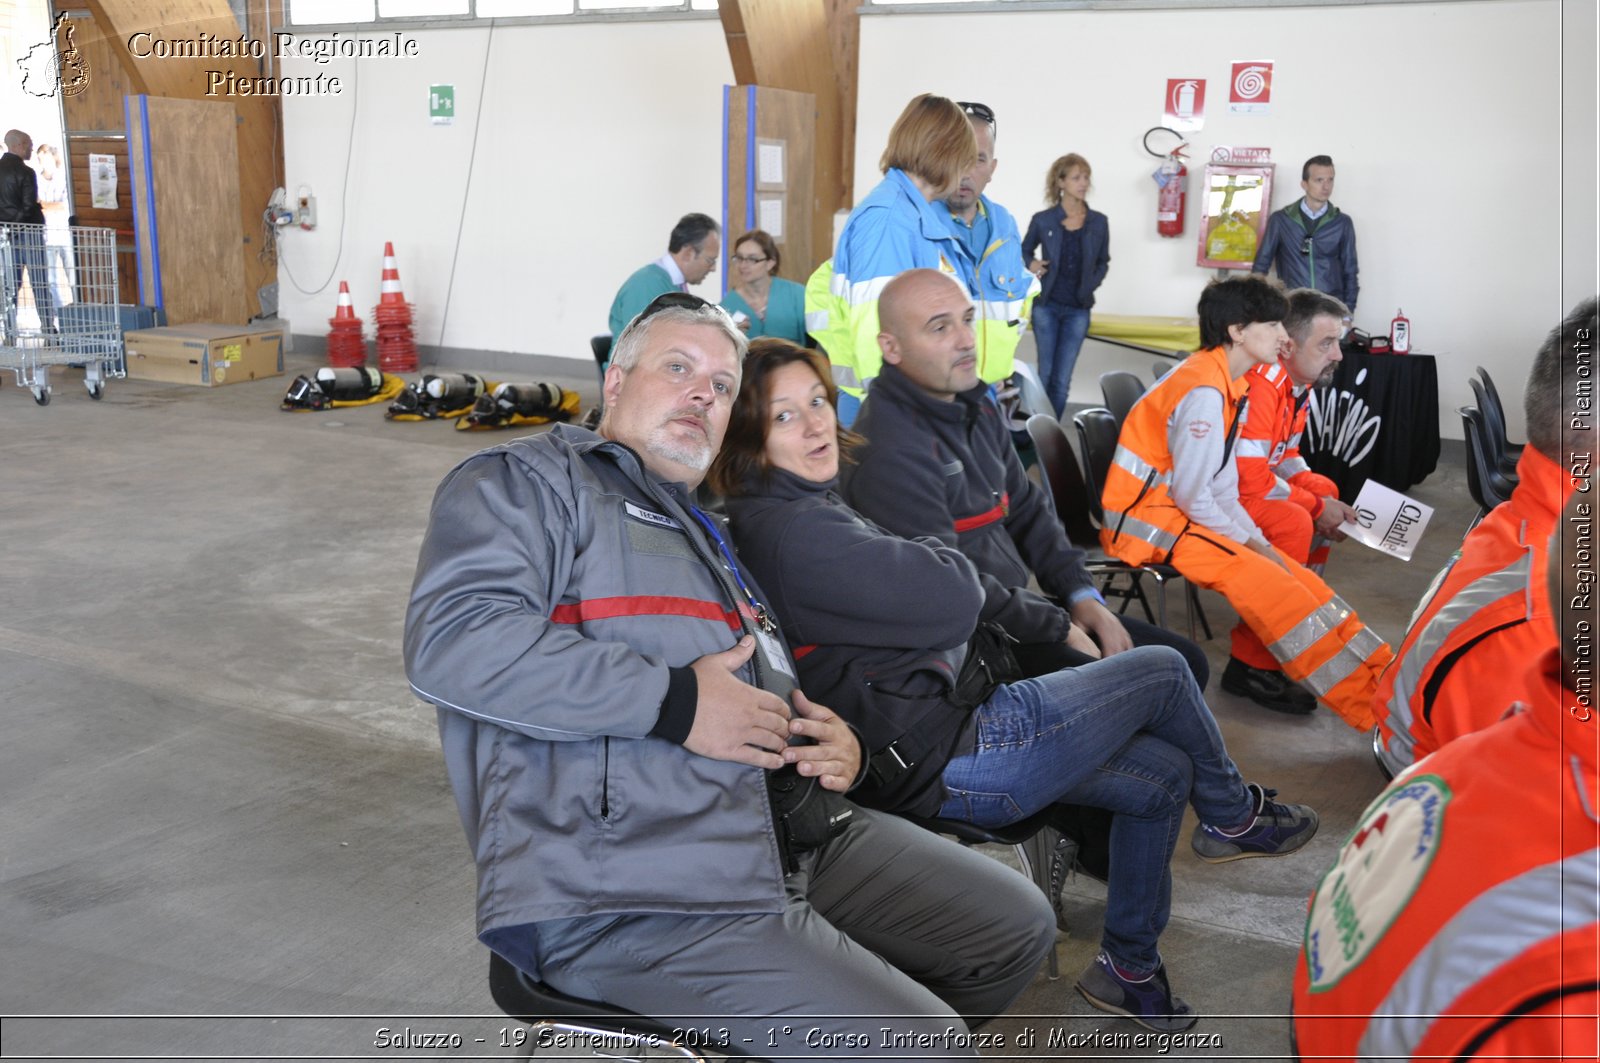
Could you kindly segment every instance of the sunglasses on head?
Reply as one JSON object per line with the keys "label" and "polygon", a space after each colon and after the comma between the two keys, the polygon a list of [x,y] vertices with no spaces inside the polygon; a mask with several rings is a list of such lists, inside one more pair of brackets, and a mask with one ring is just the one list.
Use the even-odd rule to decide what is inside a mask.
{"label": "sunglasses on head", "polygon": [[957,105],[965,114],[976,117],[989,125],[993,136],[997,137],[997,122],[994,111],[987,105],[975,102],[957,101]]}
{"label": "sunglasses on head", "polygon": [[723,307],[691,293],[678,291],[670,291],[657,296],[629,324],[628,329],[635,328],[654,315],[668,309],[679,309],[695,311],[709,308],[721,314],[727,321],[730,327],[734,327],[732,319]]}

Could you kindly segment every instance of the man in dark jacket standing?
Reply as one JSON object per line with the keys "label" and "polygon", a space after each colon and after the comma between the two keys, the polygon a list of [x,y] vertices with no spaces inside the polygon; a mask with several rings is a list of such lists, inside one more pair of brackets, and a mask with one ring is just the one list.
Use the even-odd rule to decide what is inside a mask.
{"label": "man in dark jacket standing", "polygon": [[885,1031],[910,1037],[923,1056],[977,1057],[967,1025],[1003,1012],[1034,976],[1054,936],[1053,913],[1037,891],[1002,865],[896,818],[854,807],[839,795],[860,780],[863,750],[849,726],[795,689],[795,667],[759,588],[732,551],[724,525],[692,504],[692,495],[721,443],[740,380],[745,338],[721,309],[676,291],[655,299],[621,334],[605,378],[605,414],[596,433],[567,425],[481,452],[455,468],[438,488],[405,622],[405,658],[413,689],[437,708],[446,765],[478,869],[478,936],[494,951],[556,989],[687,1026],[695,1047],[771,1057],[905,1055]]}
{"label": "man in dark jacket standing", "polygon": [[1336,168],[1328,155],[1317,155],[1307,160],[1302,169],[1303,198],[1272,214],[1253,264],[1252,271],[1264,275],[1276,264],[1277,275],[1287,289],[1312,288],[1336,297],[1354,313],[1359,287],[1355,230],[1351,218],[1330,203]]}
{"label": "man in dark jacket standing", "polygon": [[[34,297],[34,304],[43,330],[54,331],[53,304],[49,290],[42,229],[17,228],[12,223],[28,226],[43,226],[45,218],[38,196],[37,175],[25,162],[32,156],[33,144],[29,134],[12,128],[3,135],[6,151],[0,158],[0,225],[8,230],[11,246],[13,299],[20,295],[23,270],[27,270]],[[17,333],[16,310],[14,302],[5,323],[7,339],[14,341]]]}

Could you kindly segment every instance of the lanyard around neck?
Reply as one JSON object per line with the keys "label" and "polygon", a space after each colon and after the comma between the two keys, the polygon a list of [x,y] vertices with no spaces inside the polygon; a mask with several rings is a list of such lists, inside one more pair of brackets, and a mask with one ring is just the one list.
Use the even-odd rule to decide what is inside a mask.
{"label": "lanyard around neck", "polygon": [[697,507],[690,505],[690,511],[711,536],[716,543],[720,553],[725,560],[728,568],[749,606],[752,618],[762,632],[775,635],[777,627],[768,609],[757,599],[744,579],[739,567],[730,550],[713,521]]}

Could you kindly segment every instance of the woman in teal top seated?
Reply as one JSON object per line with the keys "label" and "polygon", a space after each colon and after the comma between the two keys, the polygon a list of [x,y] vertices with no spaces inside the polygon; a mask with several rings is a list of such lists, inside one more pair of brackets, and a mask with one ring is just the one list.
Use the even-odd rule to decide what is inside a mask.
{"label": "woman in teal top seated", "polygon": [[772,237],[763,230],[755,229],[740,236],[733,242],[732,269],[734,284],[722,299],[722,305],[751,339],[764,336],[781,338],[803,346],[811,345],[805,326],[804,285],[777,276],[781,256]]}

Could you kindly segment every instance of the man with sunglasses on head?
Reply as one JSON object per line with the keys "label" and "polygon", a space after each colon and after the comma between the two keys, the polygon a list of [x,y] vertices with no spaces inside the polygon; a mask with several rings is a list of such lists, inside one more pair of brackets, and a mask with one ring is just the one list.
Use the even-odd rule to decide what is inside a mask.
{"label": "man with sunglasses on head", "polygon": [[1012,376],[1015,352],[1038,282],[1023,261],[1019,228],[1010,212],[984,195],[996,169],[997,120],[992,109],[981,103],[957,101],[972,123],[978,149],[978,159],[943,202],[949,213],[949,227],[968,256],[976,286],[970,293],[979,312],[976,330],[979,379],[992,384]]}
{"label": "man with sunglasses on head", "polygon": [[407,673],[418,695],[436,706],[447,768],[478,869],[478,937],[511,964],[560,992],[651,1016],[687,1031],[690,1045],[735,1055],[853,1057],[977,1057],[971,1026],[1004,1011],[1034,976],[1055,935],[1054,914],[1037,889],[1002,865],[902,820],[855,807],[841,795],[862,779],[864,755],[856,732],[796,689],[795,666],[762,591],[733,553],[725,524],[693,505],[693,493],[720,447],[739,385],[746,338],[722,309],[676,291],[657,298],[621,332],[604,382],[605,413],[595,433],[566,424],[471,456],[440,484],[419,560],[404,636]]}
{"label": "man with sunglasses on head", "polygon": [[668,292],[687,292],[689,286],[699,284],[715,269],[720,250],[720,228],[717,222],[705,214],[691,213],[680,218],[670,234],[667,252],[656,260],[639,268],[624,282],[614,299],[609,315],[609,327],[613,336],[619,337],[626,325],[657,297]]}
{"label": "man with sunglasses on head", "polygon": [[1356,238],[1352,219],[1330,203],[1336,169],[1330,156],[1316,155],[1306,161],[1302,168],[1303,198],[1271,214],[1251,270],[1264,275],[1274,267],[1285,288],[1313,288],[1341,300],[1354,314],[1359,289]]}

